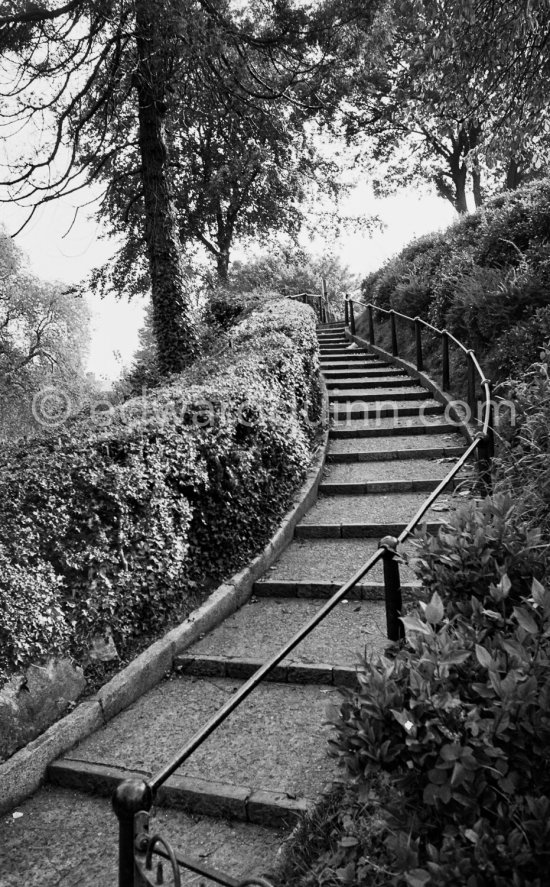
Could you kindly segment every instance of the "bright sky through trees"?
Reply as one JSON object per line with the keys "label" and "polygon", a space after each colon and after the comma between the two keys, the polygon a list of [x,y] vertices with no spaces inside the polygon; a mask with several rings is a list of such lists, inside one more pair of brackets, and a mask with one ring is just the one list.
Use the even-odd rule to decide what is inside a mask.
{"label": "bright sky through trees", "polygon": [[[362,275],[374,269],[414,237],[448,225],[456,216],[450,205],[438,197],[417,191],[404,191],[380,200],[374,200],[368,186],[357,186],[343,209],[351,215],[370,215],[376,212],[386,224],[385,229],[368,234],[362,233],[343,235],[336,250],[354,272]],[[107,260],[115,252],[115,243],[101,239],[101,228],[82,209],[69,233],[74,214],[74,201],[68,198],[40,208],[31,222],[15,241],[28,255],[34,272],[46,280],[59,280],[76,285],[96,266]],[[128,364],[137,346],[137,335],[143,319],[143,302],[128,303],[111,297],[104,299],[90,297],[89,301],[94,316],[89,368],[97,377],[116,378],[123,364]],[[9,233],[15,231],[22,211],[5,205],[0,210],[0,219]],[[302,237],[302,245],[321,253],[325,244],[321,239],[308,241]]]}

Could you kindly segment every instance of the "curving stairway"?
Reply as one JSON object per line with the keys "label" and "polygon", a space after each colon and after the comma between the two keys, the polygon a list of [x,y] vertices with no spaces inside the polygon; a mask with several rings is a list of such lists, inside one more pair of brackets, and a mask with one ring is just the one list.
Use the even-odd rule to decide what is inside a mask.
{"label": "curving stairway", "polygon": [[[446,475],[451,461],[464,452],[464,439],[444,420],[442,407],[409,375],[347,341],[342,324],[332,323],[318,328],[322,365],[332,417],[327,465],[318,500],[296,528],[295,537],[274,566],[256,583],[251,601],[189,649],[168,678],[49,767],[49,785],[22,806],[20,838],[28,846],[47,843],[52,852],[39,860],[26,852],[19,868],[3,869],[5,887],[36,883],[44,886],[116,884],[116,824],[107,799],[117,782],[132,775],[150,774],[163,764],[270,654],[275,652],[369,556],[385,534],[397,535],[426,496]],[[273,864],[278,846],[296,818],[338,774],[326,750],[325,710],[328,702],[339,700],[338,687],[354,683],[357,651],[382,651],[386,642],[381,564],[273,673],[162,788],[156,818],[158,829],[182,851],[242,879],[249,872],[267,871]],[[444,496],[427,520],[435,528],[448,504]],[[182,876],[183,885],[215,884],[212,880],[188,873]],[[415,577],[405,566],[402,575],[404,592],[410,591]],[[6,847],[13,852],[16,829],[11,829]]]}

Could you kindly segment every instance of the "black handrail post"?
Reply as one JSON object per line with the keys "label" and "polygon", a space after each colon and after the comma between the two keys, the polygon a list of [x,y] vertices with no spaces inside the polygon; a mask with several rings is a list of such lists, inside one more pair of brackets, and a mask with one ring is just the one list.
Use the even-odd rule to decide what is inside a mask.
{"label": "black handrail post", "polygon": [[450,390],[450,374],[449,351],[449,340],[447,331],[443,330],[441,334],[442,342],[442,389],[446,392]]}
{"label": "black handrail post", "polygon": [[347,293],[344,300],[344,318],[345,326],[349,326],[349,306]]}
{"label": "black handrail post", "polygon": [[398,356],[398,348],[397,337],[396,322],[395,313],[392,308],[390,311],[391,332],[392,352],[392,356]]}
{"label": "black handrail post", "polygon": [[373,314],[373,309],[372,305],[368,305],[368,324],[369,340],[369,344],[374,345],[375,343],[374,321]]}
{"label": "black handrail post", "polygon": [[476,410],[477,405],[475,387],[475,366],[473,358],[473,351],[469,350],[467,357],[468,359],[467,364],[467,392],[468,404],[471,415],[471,421],[475,423],[477,419]]}
{"label": "black handrail post", "polygon": [[416,366],[418,371],[422,371],[423,369],[422,335],[421,319],[417,316],[414,320],[415,328],[416,350]]}
{"label": "black handrail post", "polygon": [[352,335],[355,335],[356,330],[354,310],[354,303],[351,299],[349,303],[350,309],[350,330]]}
{"label": "black handrail post", "polygon": [[380,540],[379,547],[383,549],[383,573],[384,577],[387,633],[388,639],[393,642],[403,639],[405,635],[403,624],[400,619],[402,608],[402,599],[397,550],[398,540],[392,536],[387,536]]}
{"label": "black handrail post", "polygon": [[149,811],[152,805],[152,792],[150,786],[144,780],[131,779],[123,782],[116,788],[112,798],[112,805],[119,822],[119,872],[118,887],[138,887],[135,883],[134,837],[134,819],[136,814],[141,811]]}

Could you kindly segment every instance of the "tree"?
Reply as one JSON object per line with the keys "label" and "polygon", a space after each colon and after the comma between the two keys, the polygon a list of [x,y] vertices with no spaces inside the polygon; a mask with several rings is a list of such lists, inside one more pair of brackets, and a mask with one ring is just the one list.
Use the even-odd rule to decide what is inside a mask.
{"label": "tree", "polygon": [[[235,239],[253,236],[259,238],[276,229],[295,236],[300,226],[304,181],[319,172],[320,166],[303,128],[304,116],[285,95],[276,99],[252,95],[253,85],[249,69],[250,57],[241,58],[225,34],[217,34],[215,51],[205,23],[198,18],[188,36],[189,52],[174,81],[174,97],[166,122],[177,222],[183,250],[199,243],[215,260],[220,281],[227,278],[231,249]],[[103,290],[114,284],[132,294],[149,286],[149,280],[142,261],[144,247],[143,228],[144,203],[142,190],[136,187],[136,172],[139,168],[136,141],[134,150],[129,149],[117,156],[101,174],[109,185],[99,216],[124,240],[115,262],[96,277]],[[214,85],[204,73],[207,58],[217,54],[230,63]],[[262,67],[265,81],[273,81],[273,74],[266,60],[258,59],[255,73]]]}
{"label": "tree", "polygon": [[326,279],[329,293],[340,294],[357,289],[358,279],[338,257],[329,251],[317,256],[310,254],[305,249],[280,247],[247,260],[235,261],[231,270],[228,282],[231,289],[237,292],[248,292],[258,289],[263,289],[291,295],[304,292],[320,293],[322,277]]}
{"label": "tree", "polygon": [[[0,40],[4,61],[13,77],[4,85],[4,121],[37,126],[42,143],[38,158],[28,155],[21,160],[14,175],[11,169],[3,184],[11,187],[9,198],[36,205],[74,191],[93,181],[117,152],[126,148],[125,134],[116,126],[119,108],[132,96],[134,113],[137,117],[141,180],[146,208],[145,231],[152,288],[155,329],[164,372],[179,370],[196,350],[196,333],[181,263],[181,253],[173,205],[164,128],[164,118],[172,68],[177,62],[177,30],[181,16],[173,0],[74,0],[53,8],[48,2],[38,2],[15,12],[15,4],[5,4],[0,19]],[[87,140],[93,141],[93,152],[88,152],[87,161],[78,163],[80,146]],[[99,119],[102,125],[92,131]]]}
{"label": "tree", "polygon": [[[43,143],[38,156],[23,157],[14,175],[12,166],[3,184],[12,188],[7,199],[36,204],[73,191],[97,179],[119,154],[133,147],[133,126],[129,134],[124,121],[137,119],[138,174],[144,203],[144,228],[160,367],[163,372],[179,371],[197,350],[196,322],[191,309],[191,285],[184,277],[171,178],[169,145],[166,136],[166,116],[173,99],[174,78],[186,54],[189,26],[199,10],[206,10],[212,28],[224,27],[240,47],[245,42],[268,48],[284,39],[276,35],[284,25],[288,30],[292,15],[285,2],[267,5],[263,37],[238,33],[231,20],[228,1],[211,5],[205,0],[76,0],[55,6],[44,0],[21,9],[12,2],[3,4],[0,20],[0,47],[11,77],[4,83],[4,120],[16,128],[23,122],[37,126]],[[219,71],[227,67],[225,58],[212,57],[206,65],[213,83],[218,81]],[[287,70],[277,77],[279,83],[289,84],[295,75]],[[267,86],[267,97],[275,90]]]}
{"label": "tree", "polygon": [[384,189],[420,176],[434,183],[439,193],[453,204],[459,213],[467,211],[466,188],[470,179],[477,206],[483,201],[483,176],[494,181],[502,176],[501,165],[508,166],[540,150],[541,137],[546,137],[546,103],[543,86],[548,65],[548,26],[542,11],[546,0],[533,0],[529,11],[505,0],[389,0],[377,12],[374,24],[367,33],[356,25],[342,35],[336,94],[324,101],[332,118],[336,108],[341,112],[349,137],[363,139],[367,150],[371,149],[374,162],[383,165],[385,180],[378,185]]}
{"label": "tree", "polygon": [[[5,233],[0,230],[0,381],[1,433],[6,436],[32,427],[33,400],[46,385],[50,388],[47,398],[50,409],[56,410],[55,401],[69,416],[86,388],[85,362],[90,318],[86,303],[73,293],[65,291],[61,285],[40,282],[26,269],[25,258]],[[41,403],[34,403],[35,419],[48,425],[46,402],[43,397]]]}

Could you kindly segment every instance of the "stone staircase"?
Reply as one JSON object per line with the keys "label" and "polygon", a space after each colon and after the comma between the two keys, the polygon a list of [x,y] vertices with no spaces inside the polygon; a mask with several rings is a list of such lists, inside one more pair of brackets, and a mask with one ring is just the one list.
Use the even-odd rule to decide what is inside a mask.
{"label": "stone staircase", "polygon": [[[116,822],[106,799],[121,779],[152,774],[222,705],[230,694],[313,615],[376,549],[383,535],[397,535],[434,487],[446,476],[449,464],[464,451],[464,439],[444,420],[442,406],[402,371],[347,341],[342,324],[328,324],[318,329],[322,367],[327,386],[332,419],[327,467],[317,501],[297,527],[294,539],[273,567],[256,583],[251,601],[179,657],[176,669],[160,684],[49,767],[49,785],[22,806],[32,843],[32,819],[43,841],[46,829],[69,829],[78,822],[82,841],[86,816],[91,824],[84,851],[88,864],[75,875],[79,865],[78,848],[65,856],[66,880],[60,880],[46,867],[15,872],[20,880],[2,880],[5,886],[38,883],[44,886],[116,884]],[[156,828],[179,848],[241,878],[247,873],[270,870],[277,847],[296,819],[338,774],[334,763],[327,755],[326,703],[339,701],[338,687],[354,683],[357,652],[383,651],[386,642],[381,563],[348,597],[263,683],[160,790]],[[447,504],[444,497],[426,520],[435,529]],[[416,581],[411,569],[402,569],[403,592],[411,591]],[[215,883],[195,875],[181,874],[185,886]]]}

